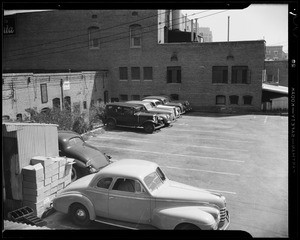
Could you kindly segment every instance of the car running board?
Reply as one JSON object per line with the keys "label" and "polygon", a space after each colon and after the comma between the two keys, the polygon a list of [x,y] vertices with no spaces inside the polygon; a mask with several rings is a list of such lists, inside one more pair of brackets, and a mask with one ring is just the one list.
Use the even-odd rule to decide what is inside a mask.
{"label": "car running board", "polygon": [[96,218],[94,221],[102,223],[109,225],[115,226],[117,227],[124,228],[132,230],[153,230],[158,229],[153,226],[145,224],[140,224],[128,222],[121,221],[104,218],[98,217],[96,217]]}

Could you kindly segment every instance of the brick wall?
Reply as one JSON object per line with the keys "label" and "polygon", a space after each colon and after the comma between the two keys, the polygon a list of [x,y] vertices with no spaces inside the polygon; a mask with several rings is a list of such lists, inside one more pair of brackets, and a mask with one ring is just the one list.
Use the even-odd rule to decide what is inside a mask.
{"label": "brick wall", "polygon": [[[91,72],[69,73],[59,73],[37,74],[28,73],[12,74],[3,74],[2,77],[3,80],[2,115],[8,115],[12,120],[16,118],[17,114],[22,114],[23,119],[27,114],[25,110],[27,108],[35,108],[38,112],[44,108],[52,108],[53,106],[52,100],[56,98],[60,99],[60,106],[62,106],[61,85],[60,87],[61,80],[70,82],[70,90],[63,90],[63,97],[71,97],[71,107],[75,103],[80,104],[80,107],[83,112],[87,112],[92,100],[96,103],[98,99],[104,100],[104,93],[108,88],[109,84],[106,72],[102,71],[103,72]],[[41,92],[41,84],[47,85],[47,102],[42,103]],[[87,101],[87,109],[83,109],[83,102]]]}
{"label": "brick wall", "polygon": [[279,84],[277,85],[289,87],[288,86],[288,61],[286,60],[284,61],[265,61],[265,66],[267,78],[266,80],[268,81],[272,81],[269,83]]}
{"label": "brick wall", "polygon": [[[36,69],[45,71],[62,70],[82,71],[89,70],[99,71],[104,69],[108,71],[109,81],[105,87],[109,92],[109,98],[119,98],[121,94],[127,94],[129,99],[132,95],[171,94],[179,94],[179,99],[187,99],[195,109],[212,109],[219,108],[216,104],[216,95],[226,95],[226,107],[253,110],[259,110],[261,103],[261,91],[262,71],[264,69],[265,41],[220,42],[204,43],[180,43],[158,44],[158,31],[161,25],[158,25],[157,10],[138,10],[138,17],[132,14],[133,10],[123,10],[107,11],[103,10],[83,11],[73,11],[58,11],[16,15],[16,25],[18,29],[16,36],[9,36],[4,38],[4,71]],[[231,84],[231,66],[247,66],[251,73],[251,84]],[[130,81],[130,67],[153,67],[153,81]],[[212,66],[228,66],[229,72],[229,84],[212,84]],[[139,23],[143,29],[141,48],[130,48],[129,25]],[[88,28],[92,26],[100,28],[100,47],[96,49],[89,49]],[[182,83],[166,83],[167,69],[171,66],[181,66]],[[119,81],[119,67],[127,67],[129,76],[128,81]],[[35,50],[39,52],[38,56],[34,57],[26,53],[26,46],[37,45]],[[240,100],[238,105],[229,105],[229,95],[238,95]],[[11,62],[15,50],[22,46],[25,50],[17,52],[28,59],[18,58]],[[244,105],[242,99],[246,95],[251,95],[253,100],[251,105]],[[51,96],[59,96],[59,88],[53,86],[53,92],[51,89]],[[172,62],[171,58],[175,54],[178,59]],[[52,48],[51,55],[47,49]],[[66,39],[58,43],[59,39]],[[84,90],[77,89],[77,93]],[[32,31],[36,34],[27,34]],[[92,18],[95,14],[98,18]],[[141,71],[141,79],[144,72]],[[77,86],[83,86],[83,82]],[[75,92],[73,97],[77,98]]]}

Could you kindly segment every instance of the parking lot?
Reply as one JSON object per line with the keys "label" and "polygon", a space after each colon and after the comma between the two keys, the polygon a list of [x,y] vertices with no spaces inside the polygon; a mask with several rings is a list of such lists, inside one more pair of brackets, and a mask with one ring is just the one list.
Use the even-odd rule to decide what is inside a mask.
{"label": "parking lot", "polygon": [[[153,161],[159,164],[168,176],[172,180],[222,193],[227,198],[227,205],[231,218],[231,223],[228,230],[245,230],[254,237],[288,237],[288,118],[280,116],[250,115],[217,115],[211,114],[189,113],[180,118],[170,127],[161,129],[152,134],[145,133],[143,129],[117,128],[113,130],[95,132],[87,141],[109,155],[115,160],[130,158]],[[102,224],[96,223],[90,228],[113,229]],[[62,222],[68,223],[69,219],[59,215]]]}

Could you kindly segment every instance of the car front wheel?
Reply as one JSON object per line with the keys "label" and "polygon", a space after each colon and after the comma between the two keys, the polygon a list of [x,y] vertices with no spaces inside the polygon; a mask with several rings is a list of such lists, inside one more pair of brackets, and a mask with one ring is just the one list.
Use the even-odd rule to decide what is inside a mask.
{"label": "car front wheel", "polygon": [[176,226],[175,230],[201,230],[200,228],[193,224],[186,223],[182,223],[184,224],[181,224],[177,226]]}
{"label": "car front wheel", "polygon": [[146,123],[145,125],[144,123],[144,131],[147,133],[153,133],[155,129],[154,125],[150,123]]}
{"label": "car front wheel", "polygon": [[76,225],[85,226],[90,222],[89,214],[87,209],[86,208],[86,207],[81,204],[77,203],[76,203],[71,206],[70,211],[71,217],[73,221]]}

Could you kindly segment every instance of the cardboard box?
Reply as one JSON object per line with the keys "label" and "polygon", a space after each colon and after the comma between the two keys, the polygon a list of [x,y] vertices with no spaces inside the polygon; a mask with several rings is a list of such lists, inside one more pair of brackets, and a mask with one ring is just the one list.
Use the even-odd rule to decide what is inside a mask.
{"label": "cardboard box", "polygon": [[56,186],[50,189],[50,195],[54,194],[55,193],[58,191],[58,187]]}
{"label": "cardboard box", "polygon": [[44,169],[42,165],[42,164],[39,163],[34,165],[29,165],[22,168],[22,172],[23,176],[34,177],[41,179],[42,178],[43,180],[44,176]]}
{"label": "cardboard box", "polygon": [[24,180],[24,177],[23,179],[22,186],[26,188],[36,189],[40,188],[44,186],[44,180],[37,182],[32,182],[28,181],[30,182]]}
{"label": "cardboard box", "polygon": [[65,166],[61,166],[61,168],[60,166],[58,170],[59,178],[59,179],[63,178],[65,174]]}
{"label": "cardboard box", "polygon": [[50,184],[50,188],[57,187],[58,183],[58,179],[54,181]]}
{"label": "cardboard box", "polygon": [[23,201],[38,202],[44,199],[45,195],[44,197],[44,194],[40,194],[37,196],[25,194],[23,194]]}
{"label": "cardboard box", "polygon": [[44,193],[44,186],[41,186],[43,187],[37,189],[31,188],[25,188],[23,185],[23,196],[24,194],[27,195],[32,195],[36,196],[43,195]]}
{"label": "cardboard box", "polygon": [[44,177],[43,176],[33,177],[25,175],[22,176],[23,180],[24,181],[25,181],[38,184],[39,182],[43,182],[44,181]]}
{"label": "cardboard box", "polygon": [[45,178],[44,181],[44,186],[46,186],[50,184],[51,184],[51,177],[47,178]]}
{"label": "cardboard box", "polygon": [[51,182],[53,182],[57,180],[58,180],[59,176],[58,172],[57,174],[53,175],[51,178]]}
{"label": "cardboard box", "polygon": [[61,183],[57,185],[57,187],[58,191],[64,188],[64,183]]}

